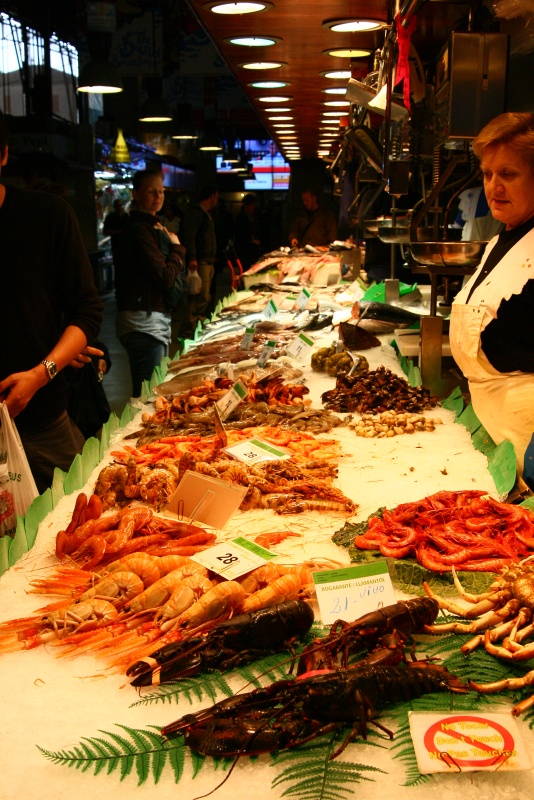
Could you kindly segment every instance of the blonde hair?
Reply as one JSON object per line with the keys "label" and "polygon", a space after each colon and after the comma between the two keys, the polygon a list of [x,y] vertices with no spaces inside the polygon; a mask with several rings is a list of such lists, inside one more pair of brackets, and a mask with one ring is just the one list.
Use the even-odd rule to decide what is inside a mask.
{"label": "blonde hair", "polygon": [[517,151],[525,161],[527,161],[534,170],[534,113],[507,112],[497,116],[482,129],[474,140],[472,146],[473,151],[479,160],[482,160],[485,148],[491,145],[505,144]]}

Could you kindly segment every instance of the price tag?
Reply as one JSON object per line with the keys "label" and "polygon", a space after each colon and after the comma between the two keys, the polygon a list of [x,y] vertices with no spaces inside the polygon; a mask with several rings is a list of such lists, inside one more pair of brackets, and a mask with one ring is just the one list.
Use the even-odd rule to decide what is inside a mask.
{"label": "price tag", "polygon": [[409,712],[410,730],[414,745],[419,771],[423,774],[438,772],[456,772],[525,770],[531,768],[529,755],[522,739],[515,718],[509,713],[484,713],[472,712],[454,714]]}
{"label": "price tag", "polygon": [[214,419],[215,429],[216,435],[221,443],[221,447],[223,448],[227,446],[228,440],[227,434],[222,421],[218,407],[214,404]]}
{"label": "price tag", "polygon": [[273,340],[269,340],[265,345],[257,361],[257,367],[263,368],[269,359],[272,355],[276,346],[276,342]]}
{"label": "price tag", "polygon": [[305,309],[310,298],[311,294],[309,290],[305,288],[303,288],[297,298],[296,302],[298,307],[301,311]]}
{"label": "price tag", "polygon": [[271,299],[264,310],[263,314],[265,319],[270,319],[276,315],[278,309],[274,301]]}
{"label": "price tag", "polygon": [[252,344],[255,331],[254,327],[250,328],[246,328],[245,333],[241,342],[240,347],[241,350],[249,350]]}
{"label": "price tag", "polygon": [[243,537],[239,537],[226,543],[222,543],[195,554],[192,559],[221,576],[230,580],[237,578],[277,557],[277,555],[247,539]]}
{"label": "price tag", "polygon": [[233,386],[216,404],[222,421],[224,421],[246,396],[248,391],[244,384],[239,379]]}
{"label": "price tag", "polygon": [[225,448],[225,452],[240,461],[251,464],[268,461],[287,460],[292,456],[287,450],[274,446],[269,443],[257,438],[253,438],[246,441],[235,444]]}
{"label": "price tag", "polygon": [[322,571],[314,573],[313,577],[323,625],[330,625],[340,619],[348,622],[352,622],[364,614],[385,606],[394,604],[396,600],[386,561],[379,561],[373,564]]}
{"label": "price tag", "polygon": [[287,348],[287,352],[292,356],[300,360],[302,360],[309,352],[313,346],[314,342],[302,333],[293,339]]}

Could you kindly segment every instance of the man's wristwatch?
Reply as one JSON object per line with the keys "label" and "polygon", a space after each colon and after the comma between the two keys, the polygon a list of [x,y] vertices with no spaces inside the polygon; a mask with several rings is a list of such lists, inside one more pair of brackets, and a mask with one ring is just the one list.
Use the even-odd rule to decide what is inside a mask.
{"label": "man's wristwatch", "polygon": [[50,382],[58,373],[57,367],[55,362],[50,360],[45,359],[41,362],[45,367]]}

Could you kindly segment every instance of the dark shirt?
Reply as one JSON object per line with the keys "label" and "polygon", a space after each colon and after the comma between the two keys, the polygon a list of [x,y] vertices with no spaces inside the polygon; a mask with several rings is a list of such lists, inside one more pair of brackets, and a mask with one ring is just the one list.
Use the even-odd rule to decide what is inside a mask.
{"label": "dark shirt", "polygon": [[[526,282],[520,294],[514,294],[507,300],[502,300],[497,313],[497,317],[486,326],[481,335],[481,343],[483,351],[494,368],[503,373],[517,371],[534,373],[534,278]],[[509,231],[502,231],[470,293],[467,302],[474,290],[496,266],[508,251],[534,227],[534,217],[522,225]]]}
{"label": "dark shirt", "polygon": [[[2,272],[2,311],[0,315],[0,336],[3,343],[0,355],[0,379],[14,373],[32,369],[48,356],[68,325],[78,326],[90,341],[97,337],[102,319],[103,307],[95,287],[93,272],[74,211],[64,199],[54,195],[7,186],[5,199],[0,209],[0,265]],[[20,431],[35,430],[38,424],[52,421],[67,408],[66,383],[61,371],[57,377],[37,392],[28,405],[15,419]],[[30,233],[24,229],[22,220],[32,219]]]}
{"label": "dark shirt", "polygon": [[309,211],[305,209],[296,217],[291,230],[289,238],[290,241],[295,238],[298,240],[298,246],[302,248],[307,244],[314,246],[326,246],[332,243],[337,238],[337,223],[333,212],[328,209],[323,207],[319,207],[314,211]]}
{"label": "dark shirt", "polygon": [[171,243],[166,234],[155,226],[160,224],[156,216],[138,211],[132,211],[129,216],[128,224],[119,235],[116,248],[115,279],[117,306],[118,311],[133,311],[138,310],[168,312],[168,307],[164,297],[163,290],[171,287],[183,266],[184,247]]}
{"label": "dark shirt", "polygon": [[217,255],[217,243],[213,218],[198,204],[194,204],[187,209],[183,224],[182,240],[186,249],[187,257],[187,262],[196,261],[200,264],[201,262],[214,263]]}

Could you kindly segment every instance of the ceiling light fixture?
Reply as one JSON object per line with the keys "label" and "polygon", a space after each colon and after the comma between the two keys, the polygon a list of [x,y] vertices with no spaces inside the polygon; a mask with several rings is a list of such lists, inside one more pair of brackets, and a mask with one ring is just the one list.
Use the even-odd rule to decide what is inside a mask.
{"label": "ceiling light fixture", "polygon": [[334,87],[329,87],[321,90],[323,93],[328,94],[336,95],[337,94],[342,95],[340,94],[345,94],[347,90],[347,86],[338,86]]}
{"label": "ceiling light fixture", "polygon": [[325,101],[324,100],[323,105],[327,107],[346,107],[350,106],[350,101],[344,100],[331,100],[329,101]]}
{"label": "ceiling light fixture", "polygon": [[341,111],[324,111],[322,115],[324,118],[329,117],[335,117],[339,118],[345,114]]}
{"label": "ceiling light fixture", "polygon": [[351,78],[352,74],[350,70],[336,70],[332,71],[324,71],[319,74],[328,79],[337,80],[347,80]]}
{"label": "ceiling light fixture", "polygon": [[279,116],[272,116],[268,117],[269,120],[274,121],[284,121],[293,120],[293,117],[288,115],[289,116],[285,116],[281,115]]}
{"label": "ceiling light fixture", "polygon": [[286,113],[292,111],[293,109],[285,107],[273,107],[265,109],[266,112],[273,113]]}
{"label": "ceiling light fixture", "polygon": [[264,62],[257,61],[259,62],[251,62],[240,64],[239,66],[244,69],[257,70],[268,70],[280,68],[286,65],[284,62],[264,61]]}
{"label": "ceiling light fixture", "polygon": [[239,46],[252,47],[266,47],[271,46],[283,40],[277,37],[270,37],[237,36],[230,38],[224,40],[228,43]]}
{"label": "ceiling light fixture", "polygon": [[119,93],[123,91],[123,87],[122,80],[117,70],[112,63],[104,59],[97,58],[84,65],[80,71],[77,90],[82,93],[105,94]]}
{"label": "ceiling light fixture", "polygon": [[295,127],[294,123],[288,122],[284,122],[286,123],[276,123],[271,127],[275,128],[286,129],[290,129]]}
{"label": "ceiling light fixture", "polygon": [[223,15],[238,15],[254,13],[266,10],[268,8],[272,7],[272,3],[261,0],[238,0],[238,2],[229,3],[227,2],[222,2],[208,3],[207,5],[212,12]]}
{"label": "ceiling light fixture", "polygon": [[277,103],[288,102],[294,99],[292,96],[266,96],[264,97],[259,97],[255,98],[260,102],[265,103]]}
{"label": "ceiling light fixture", "polygon": [[214,126],[208,125],[203,135],[198,149],[205,152],[219,152],[223,149],[220,137]]}
{"label": "ceiling light fixture", "polygon": [[247,84],[253,88],[266,89],[270,89],[283,88],[289,85],[289,83],[285,81],[257,81]]}
{"label": "ceiling light fixture", "polygon": [[160,97],[148,97],[143,103],[140,110],[138,119],[142,122],[152,123],[161,122],[168,122],[172,121],[172,113],[164,100]]}
{"label": "ceiling light fixture", "polygon": [[370,19],[333,19],[323,21],[323,26],[328,28],[333,31],[338,32],[361,32],[375,30],[385,27],[387,27],[387,23],[383,21]]}
{"label": "ceiling light fixture", "polygon": [[323,51],[323,54],[329,55],[334,57],[347,58],[360,58],[367,57],[371,54],[371,50],[367,49],[359,48],[353,47],[355,48],[336,48],[330,49]]}

